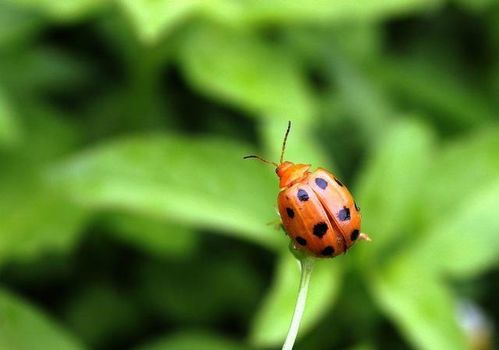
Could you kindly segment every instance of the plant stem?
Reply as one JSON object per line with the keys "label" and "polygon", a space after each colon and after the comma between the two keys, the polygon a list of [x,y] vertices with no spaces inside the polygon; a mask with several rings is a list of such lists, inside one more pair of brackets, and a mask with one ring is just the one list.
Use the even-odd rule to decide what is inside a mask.
{"label": "plant stem", "polygon": [[301,275],[299,289],[296,303],[290,327],[284,344],[282,350],[292,350],[297,336],[298,331],[305,307],[307,296],[310,279],[314,264],[315,259],[310,257],[303,257],[298,259],[300,263]]}

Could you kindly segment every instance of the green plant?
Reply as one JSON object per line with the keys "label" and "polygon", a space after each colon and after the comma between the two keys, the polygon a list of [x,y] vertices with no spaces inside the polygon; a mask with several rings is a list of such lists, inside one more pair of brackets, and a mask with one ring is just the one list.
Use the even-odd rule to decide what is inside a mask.
{"label": "green plant", "polygon": [[498,95],[497,1],[445,0],[373,1],[321,0],[316,1],[90,0],[56,1],[4,0],[0,4],[0,349],[80,349],[84,348],[221,349],[271,348],[280,346],[286,336],[299,280],[295,259],[287,252],[287,238],[265,223],[275,220],[274,204],[277,187],[272,172],[240,160],[257,149],[275,159],[283,127],[290,118],[295,123],[287,152],[289,160],[323,166],[337,172],[351,189],[363,211],[364,228],[376,244],[356,247],[348,256],[316,263],[296,349],[381,348],[466,349],[469,341],[456,316],[456,302],[461,298],[474,300],[496,324],[499,311],[493,301],[497,291],[499,223],[499,132],[497,128]]}

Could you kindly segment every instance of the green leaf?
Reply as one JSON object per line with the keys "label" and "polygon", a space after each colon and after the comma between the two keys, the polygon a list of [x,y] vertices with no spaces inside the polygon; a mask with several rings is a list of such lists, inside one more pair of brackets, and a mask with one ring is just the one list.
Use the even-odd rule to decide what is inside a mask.
{"label": "green leaf", "polygon": [[0,48],[8,47],[19,43],[31,38],[33,34],[41,28],[41,19],[14,6],[10,5],[6,1],[0,2]]}
{"label": "green leaf", "polygon": [[[0,70],[3,82],[5,80],[5,86],[22,98],[23,100],[28,97],[33,99],[33,95],[44,95],[50,93],[69,93],[89,83],[98,76],[89,68],[88,63],[81,59],[59,49],[55,49],[50,47],[41,46],[6,55],[7,59],[0,60]],[[41,103],[35,104],[26,106],[31,109],[37,109]],[[50,117],[53,118],[55,113],[54,111]],[[50,109],[45,106],[44,109]]]}
{"label": "green leaf", "polygon": [[334,20],[370,20],[399,15],[437,6],[438,1],[428,0],[393,0],[378,2],[367,0],[359,0],[354,2],[347,0],[320,0],[311,2],[306,0],[300,0],[291,2],[284,0],[272,0],[264,2],[253,0],[251,2],[256,13],[252,15],[261,18],[286,18],[295,20],[306,19],[323,20],[327,21]]}
{"label": "green leaf", "polygon": [[0,90],[0,147],[5,146],[10,146],[14,144],[19,141],[20,136],[20,132],[19,127],[17,123],[16,117],[13,111],[1,89]]}
{"label": "green leaf", "polygon": [[389,266],[372,277],[370,285],[378,304],[411,343],[416,348],[432,350],[450,349],[459,350],[468,348],[466,340],[462,331],[458,325],[457,310],[452,296],[441,281],[419,269],[419,261],[398,259]]}
{"label": "green leaf", "polygon": [[236,22],[236,19],[240,21],[247,21],[251,23],[258,22],[307,22],[328,24],[332,21],[347,21],[372,20],[403,15],[436,7],[443,1],[427,0],[388,0],[382,1],[360,0],[355,1],[343,0],[296,0],[292,1],[282,0],[269,0],[265,1],[249,0],[235,4],[229,0],[214,2],[210,9],[219,18]]}
{"label": "green leaf", "polygon": [[241,350],[248,349],[247,347],[225,338],[212,334],[192,331],[190,332],[186,332],[175,334],[174,335],[157,340],[149,344],[137,348],[137,350],[214,350]]}
{"label": "green leaf", "polygon": [[284,236],[266,223],[277,217],[274,209],[277,192],[276,180],[272,178],[273,172],[267,168],[242,160],[243,156],[250,153],[247,148],[237,143],[219,139],[191,138],[173,135],[167,136],[156,135],[124,139],[98,147],[62,165],[55,173],[59,186],[78,202],[92,208],[103,208],[122,209],[133,213],[153,216],[204,229],[216,229],[232,236],[250,240],[270,248],[284,244]]}
{"label": "green leaf", "polygon": [[165,256],[182,257],[187,256],[192,253],[197,245],[197,235],[190,229],[176,223],[158,219],[141,216],[122,214],[109,215],[111,216],[106,220],[108,225],[112,227],[115,235],[121,239],[140,248],[146,252],[158,256]]}
{"label": "green leaf", "polygon": [[476,274],[499,263],[498,247],[499,243],[499,193],[499,180],[494,184],[471,196],[466,197],[466,201],[455,206],[449,214],[440,216],[439,220],[426,232],[426,239],[420,244],[414,247],[412,252],[421,263],[428,269],[436,271],[443,271],[459,277],[468,277]]}
{"label": "green leaf", "polygon": [[180,1],[172,0],[119,0],[134,26],[140,39],[147,44],[155,44],[162,36],[166,34],[187,17],[197,10],[203,2],[199,0],[184,0]]}
{"label": "green leaf", "polygon": [[63,21],[65,22],[74,21],[93,13],[96,11],[101,9],[110,2],[108,0],[6,0],[9,2],[17,6],[35,10],[57,21]]}
{"label": "green leaf", "polygon": [[473,275],[498,263],[496,246],[499,239],[499,221],[496,214],[499,209],[499,140],[499,131],[496,127],[475,133],[470,137],[461,138],[446,146],[432,166],[430,173],[435,174],[425,187],[421,195],[425,198],[434,198],[424,203],[424,214],[427,225],[423,241],[412,247],[411,252],[419,261],[424,262],[428,269],[438,270],[462,277]]}
{"label": "green leaf", "polygon": [[[258,347],[270,347],[282,345],[290,325],[298,292],[300,276],[298,261],[286,250],[281,256],[277,269],[273,284],[255,318],[253,322],[250,338],[251,343]],[[313,328],[333,305],[336,299],[341,281],[341,274],[340,265],[334,260],[318,260],[315,264],[311,279],[306,307],[298,336],[302,336],[310,332]]]}
{"label": "green leaf", "polygon": [[387,99],[377,87],[356,67],[343,57],[337,57],[333,58],[327,58],[331,69],[338,85],[340,98],[341,108],[354,117],[358,121],[360,128],[359,132],[362,132],[362,136],[372,144],[374,144],[383,137],[384,126],[392,122],[388,119],[393,117],[394,113]]}
{"label": "green leaf", "polygon": [[439,154],[437,159],[432,165],[430,171],[431,181],[428,181],[422,194],[423,197],[435,199],[424,204],[425,220],[430,224],[442,222],[442,215],[434,215],[434,213],[454,213],[457,204],[466,203],[469,197],[487,189],[496,182],[499,177],[499,127],[489,127],[483,130],[476,132],[468,136],[459,138],[446,145]]}
{"label": "green leaf", "polygon": [[362,174],[355,192],[357,196],[356,200],[363,213],[363,229],[370,234],[374,242],[367,251],[379,253],[395,241],[403,239],[402,233],[409,229],[415,229],[417,217],[416,213],[421,203],[420,193],[426,184],[425,179],[431,163],[434,146],[432,133],[425,125],[415,120],[404,120],[397,123],[389,130]]}
{"label": "green leaf", "polygon": [[[86,218],[86,211],[69,202],[56,191],[44,185],[41,180],[24,176],[14,171],[13,175],[14,179],[2,176],[0,180],[0,231],[0,264],[10,259],[30,259],[45,251],[62,251],[72,248],[80,234],[80,229]],[[26,168],[24,170],[29,172],[35,170]]]}
{"label": "green leaf", "polygon": [[440,118],[451,128],[459,127],[465,129],[496,118],[497,105],[491,104],[492,99],[488,99],[479,89],[460,75],[450,70],[444,65],[435,65],[431,59],[423,58],[409,59],[402,57],[389,58],[385,56],[382,61],[376,64],[377,73],[376,77],[387,84],[391,89],[392,95],[399,96],[417,103],[427,110],[435,111],[431,117]]}
{"label": "green leaf", "polygon": [[43,349],[64,350],[81,349],[85,348],[76,340],[41,312],[8,292],[0,290],[0,349],[11,349],[22,350]]}
{"label": "green leaf", "polygon": [[278,46],[266,44],[250,33],[227,28],[211,26],[199,26],[192,29],[184,40],[180,55],[180,60],[184,72],[191,83],[200,90],[218,100],[232,104],[260,116],[278,118],[285,120],[310,119],[314,112],[314,104],[310,90],[306,83],[302,69],[292,58],[289,54]]}
{"label": "green leaf", "polygon": [[2,169],[0,176],[0,265],[8,260],[31,259],[44,252],[55,251],[65,251],[72,248],[79,235],[88,215],[87,211],[75,204],[70,202],[63,196],[57,183],[52,186],[46,176],[46,172],[51,162],[67,152],[74,146],[75,138],[71,125],[57,118],[53,114],[36,104],[32,104],[27,108],[23,108],[23,138],[11,152],[5,152],[0,155],[0,162]]}

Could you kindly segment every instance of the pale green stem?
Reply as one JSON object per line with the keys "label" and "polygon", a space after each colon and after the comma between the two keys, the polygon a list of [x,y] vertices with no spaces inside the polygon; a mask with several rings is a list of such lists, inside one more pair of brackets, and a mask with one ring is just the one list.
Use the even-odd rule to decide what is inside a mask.
{"label": "pale green stem", "polygon": [[310,279],[314,264],[315,259],[310,257],[303,257],[297,260],[300,262],[301,274],[299,289],[297,299],[294,312],[289,330],[284,344],[282,350],[292,350],[293,346],[295,342],[302,317],[304,312],[307,296]]}

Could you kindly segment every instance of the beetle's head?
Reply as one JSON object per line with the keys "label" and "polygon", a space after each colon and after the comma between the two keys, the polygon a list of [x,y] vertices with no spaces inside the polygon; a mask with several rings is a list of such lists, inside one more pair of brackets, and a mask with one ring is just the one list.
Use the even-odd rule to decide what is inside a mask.
{"label": "beetle's head", "polygon": [[285,188],[289,186],[303,178],[308,172],[310,168],[310,164],[297,164],[287,161],[286,161],[279,164],[276,169],[276,174],[278,175],[280,182],[280,188]]}

